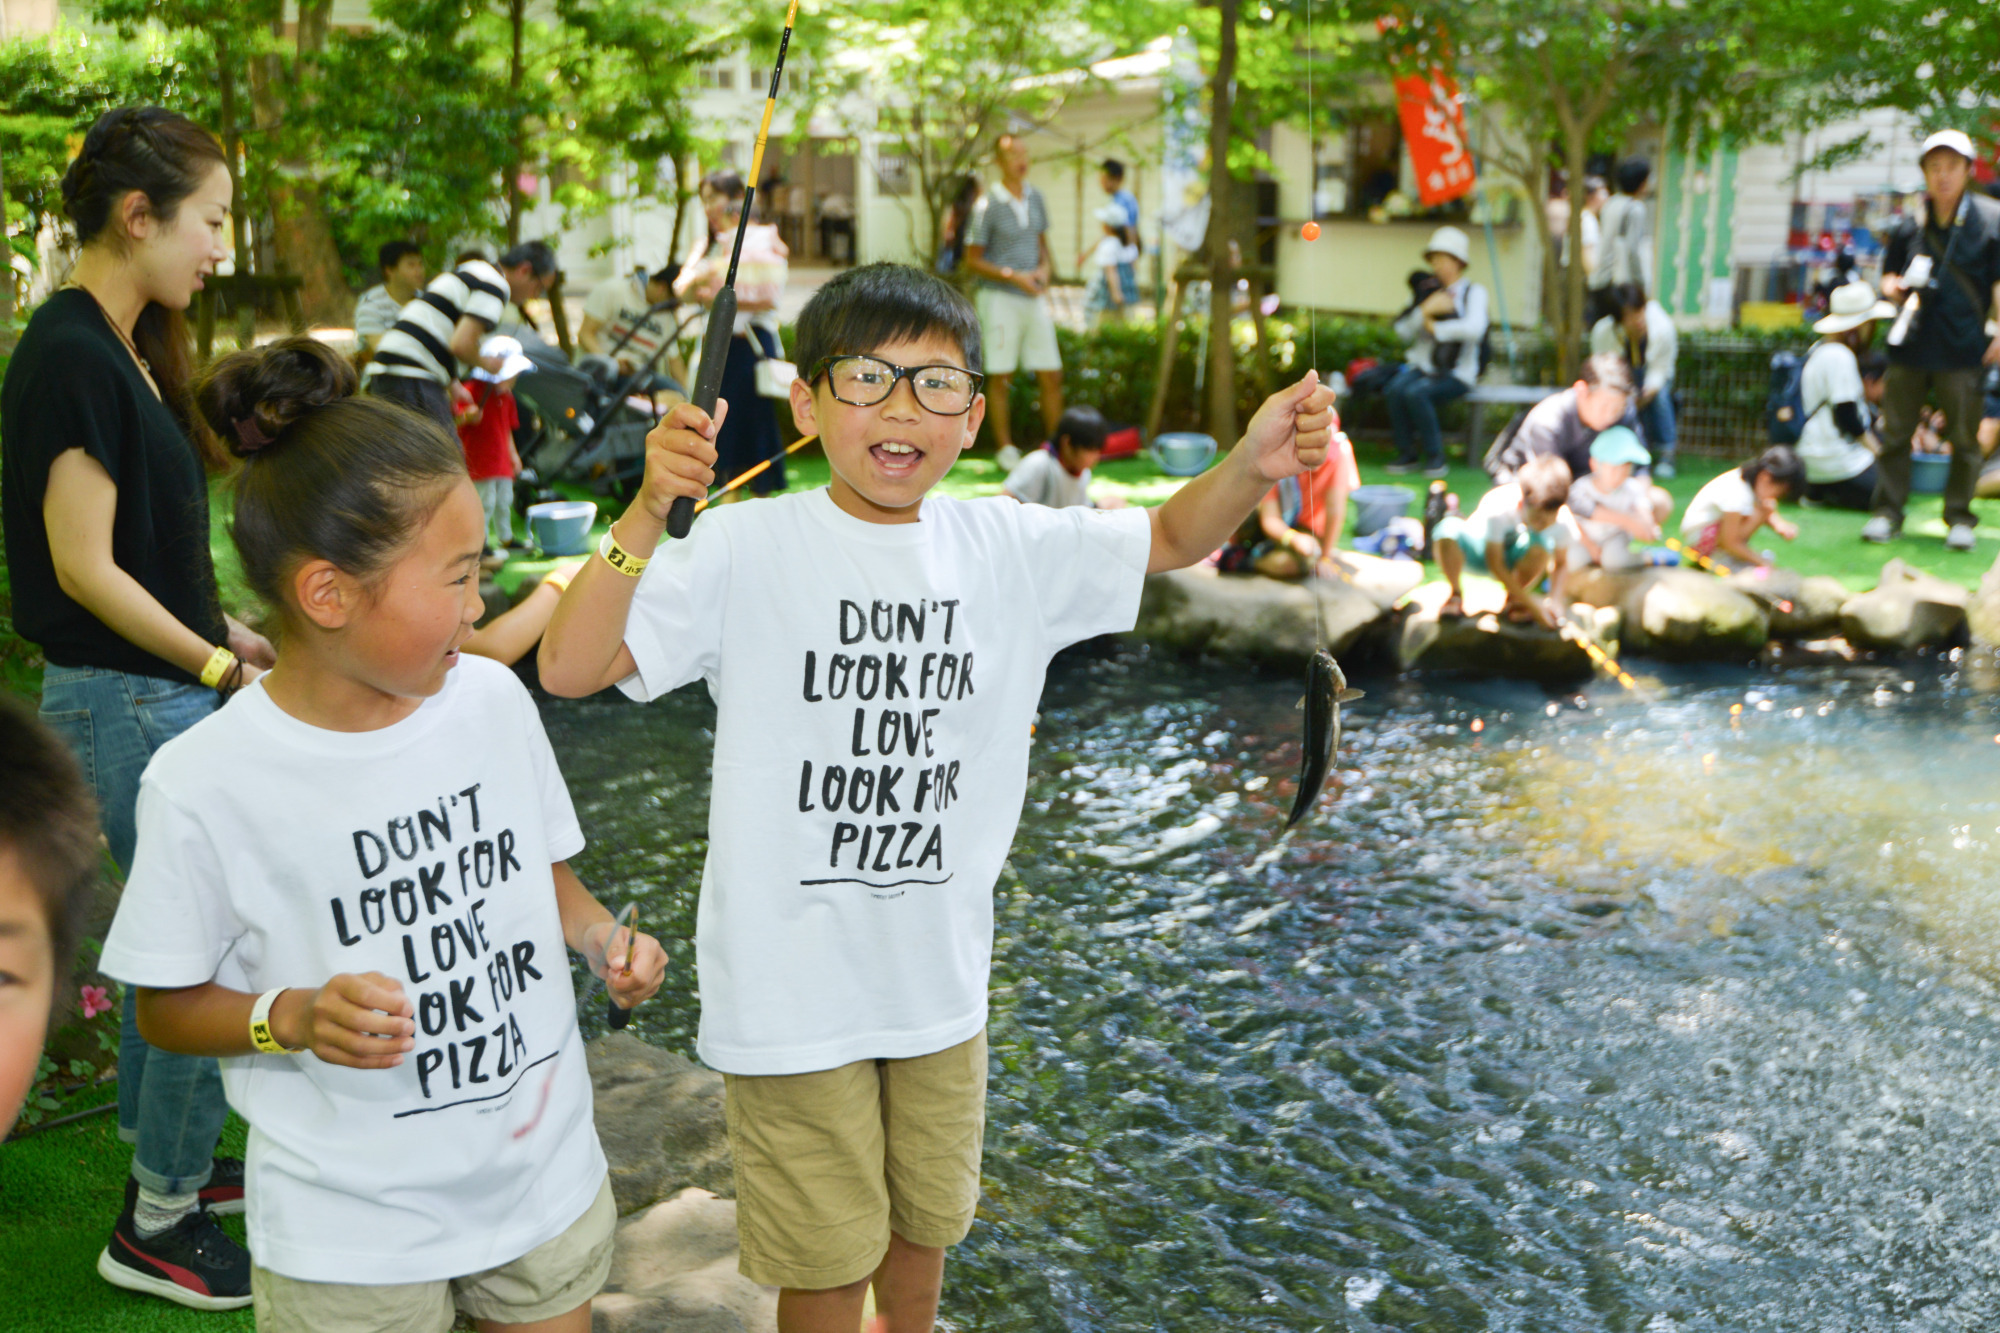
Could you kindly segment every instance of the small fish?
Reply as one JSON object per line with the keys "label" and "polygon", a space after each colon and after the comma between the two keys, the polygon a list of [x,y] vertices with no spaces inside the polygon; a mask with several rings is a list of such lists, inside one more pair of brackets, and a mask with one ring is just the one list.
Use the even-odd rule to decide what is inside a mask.
{"label": "small fish", "polygon": [[1326,780],[1340,738],[1340,705],[1363,698],[1363,692],[1348,688],[1344,674],[1333,656],[1322,648],[1316,652],[1310,661],[1307,691],[1300,705],[1306,714],[1304,749],[1294,805],[1286,824],[1287,831],[1297,824],[1314,804]]}

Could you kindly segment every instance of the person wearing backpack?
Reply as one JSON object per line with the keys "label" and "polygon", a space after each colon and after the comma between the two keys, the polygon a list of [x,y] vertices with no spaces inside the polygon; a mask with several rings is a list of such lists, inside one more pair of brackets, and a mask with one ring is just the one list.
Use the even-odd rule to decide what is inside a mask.
{"label": "person wearing backpack", "polygon": [[2000,337],[1988,338],[1985,324],[2000,299],[2000,204],[1970,187],[1975,150],[1964,132],[1945,129],[1926,138],[1919,158],[1927,186],[1923,212],[1901,219],[1888,233],[1883,259],[1882,295],[1892,302],[1918,304],[1907,326],[1901,314],[1891,332],[1884,400],[1883,444],[1872,516],[1861,532],[1862,540],[1884,544],[1899,537],[1910,488],[1912,439],[1929,400],[1944,411],[1952,459],[1943,497],[1948,550],[1972,551],[1977,521],[1971,506],[1981,464],[1975,435],[1981,412],[1983,366],[2000,364]]}
{"label": "person wearing backpack", "polygon": [[1386,470],[1397,475],[1420,471],[1434,478],[1448,475],[1437,411],[1438,405],[1466,395],[1476,383],[1483,366],[1482,350],[1490,324],[1487,289],[1465,277],[1470,255],[1469,237],[1459,228],[1444,226],[1433,232],[1424,256],[1443,288],[1410,308],[1393,326],[1410,348],[1405,366],[1383,389],[1395,435],[1396,458]]}
{"label": "person wearing backpack", "polygon": [[1616,312],[1599,319],[1591,331],[1591,353],[1622,355],[1640,386],[1633,401],[1644,440],[1651,452],[1653,477],[1663,480],[1675,476],[1674,458],[1677,435],[1673,389],[1677,356],[1677,332],[1672,318],[1657,301],[1649,299],[1643,286],[1633,281],[1613,284],[1608,297]]}
{"label": "person wearing backpack", "polygon": [[1878,299],[1873,287],[1863,280],[1837,287],[1829,296],[1829,314],[1812,326],[1824,339],[1810,349],[1798,367],[1793,439],[1775,443],[1793,443],[1806,471],[1805,499],[1822,505],[1865,512],[1870,511],[1879,477],[1875,454],[1865,442],[1871,418],[1860,360],[1872,341],[1878,320],[1894,316],[1896,307]]}

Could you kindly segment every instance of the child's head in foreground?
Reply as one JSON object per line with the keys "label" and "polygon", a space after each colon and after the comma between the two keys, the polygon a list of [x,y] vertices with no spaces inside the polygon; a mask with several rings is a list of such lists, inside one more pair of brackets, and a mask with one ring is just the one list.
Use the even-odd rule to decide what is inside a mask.
{"label": "child's head in foreground", "polygon": [[981,330],[975,310],[960,292],[938,276],[907,265],[876,263],[844,272],[818,290],[799,315],[795,347],[801,374],[791,392],[795,423],[802,432],[819,436],[831,467],[835,501],[875,522],[915,521],[920,502],[975,439],[985,410]]}
{"label": "child's head in foreground", "polygon": [[377,397],[355,396],[355,374],[346,360],[311,338],[297,337],[229,355],[213,365],[197,391],[197,404],[209,424],[245,462],[235,482],[232,533],[248,584],[274,613],[290,663],[295,651],[378,694],[407,699],[437,694],[482,609],[476,586],[485,537],[485,515],[467,474],[460,441],[435,421]]}
{"label": "child's head in foreground", "polygon": [[1553,524],[1565,503],[1573,479],[1568,464],[1561,458],[1552,454],[1538,454],[1525,461],[1517,473],[1517,482],[1521,489],[1521,511],[1523,524],[1531,530],[1541,531]]}
{"label": "child's head in foreground", "polygon": [[12,1126],[37,1070],[55,993],[63,981],[96,884],[100,856],[96,809],[77,762],[67,746],[18,702],[0,697],[0,1133]]}
{"label": "child's head in foreground", "polygon": [[1086,405],[1074,405],[1065,409],[1058,422],[1055,434],[1056,451],[1059,462],[1070,475],[1078,476],[1097,465],[1101,458],[1108,431],[1108,424],[1099,409]]}
{"label": "child's head in foreground", "polygon": [[1632,430],[1624,425],[1614,425],[1598,434],[1591,444],[1589,458],[1593,483],[1601,493],[1608,495],[1618,489],[1632,474],[1634,467],[1650,464],[1650,455]]}

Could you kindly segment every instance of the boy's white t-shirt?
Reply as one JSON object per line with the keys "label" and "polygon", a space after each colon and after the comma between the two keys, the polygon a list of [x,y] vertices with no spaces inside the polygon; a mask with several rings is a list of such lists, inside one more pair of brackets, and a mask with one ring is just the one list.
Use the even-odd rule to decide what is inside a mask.
{"label": "boy's white t-shirt", "polygon": [[1090,263],[1093,268],[1113,267],[1123,262],[1127,262],[1125,254],[1127,248],[1122,240],[1115,235],[1105,234],[1099,241],[1092,254]]}
{"label": "boy's white t-shirt", "polygon": [[1152,538],[1146,510],[1050,509],[998,497],[969,501],[927,497],[917,524],[874,525],[845,514],[825,489],[709,510],[686,540],[664,546],[640,579],[624,640],[638,667],[619,687],[641,701],[703,678],[717,706],[709,843],[696,915],[701,1059],[732,1074],[788,1074],[936,1052],[973,1037],[986,1022],[995,883],[1024,803],[1030,732],[1049,660],[1062,646],[1134,625]]}
{"label": "boy's white t-shirt", "polygon": [[1744,479],[1740,468],[1731,468],[1716,476],[1701,489],[1690,503],[1683,517],[1681,526],[1684,534],[1698,535],[1711,525],[1717,524],[1724,513],[1752,516],[1757,512],[1757,500],[1752,483]]}
{"label": "boy's white t-shirt", "polygon": [[1646,478],[1632,476],[1608,493],[1598,489],[1594,473],[1574,480],[1568,495],[1566,516],[1579,534],[1588,536],[1601,550],[1600,562],[1607,568],[1622,568],[1636,561],[1629,549],[1630,535],[1624,528],[1595,515],[1600,507],[1631,515],[1648,516],[1652,505],[1651,484]]}
{"label": "boy's white t-shirt", "polygon": [[507,1263],[566,1230],[590,1206],[606,1176],[550,866],[581,851],[584,839],[531,697],[507,667],[467,655],[411,717],[383,730],[342,734],[313,727],[282,712],[258,683],[160,750],[140,782],[136,860],[103,952],[101,970],[129,984],[168,988],[214,982],[244,992],[320,985],[337,973],[379,972],[400,981],[419,1018],[416,1046],[395,1069],[352,1070],[305,1054],[223,1058],[227,1100],[251,1125],[247,1163],[248,1244],[259,1265],[301,1281],[390,1284],[455,1278]]}
{"label": "boy's white t-shirt", "polygon": [[1045,448],[1029,452],[1003,482],[1003,491],[1021,501],[1057,508],[1089,505],[1090,469],[1072,477],[1054,452]]}

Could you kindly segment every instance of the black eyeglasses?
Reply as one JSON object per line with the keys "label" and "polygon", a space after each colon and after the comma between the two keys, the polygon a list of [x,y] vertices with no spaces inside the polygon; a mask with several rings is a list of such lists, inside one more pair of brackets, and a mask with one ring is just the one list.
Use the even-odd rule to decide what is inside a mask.
{"label": "black eyeglasses", "polygon": [[838,401],[856,406],[874,406],[888,399],[899,380],[908,378],[918,403],[933,414],[955,416],[966,414],[984,385],[985,376],[959,367],[941,364],[905,368],[865,354],[826,357],[815,365],[807,381],[816,381],[823,372],[827,377],[830,390]]}

